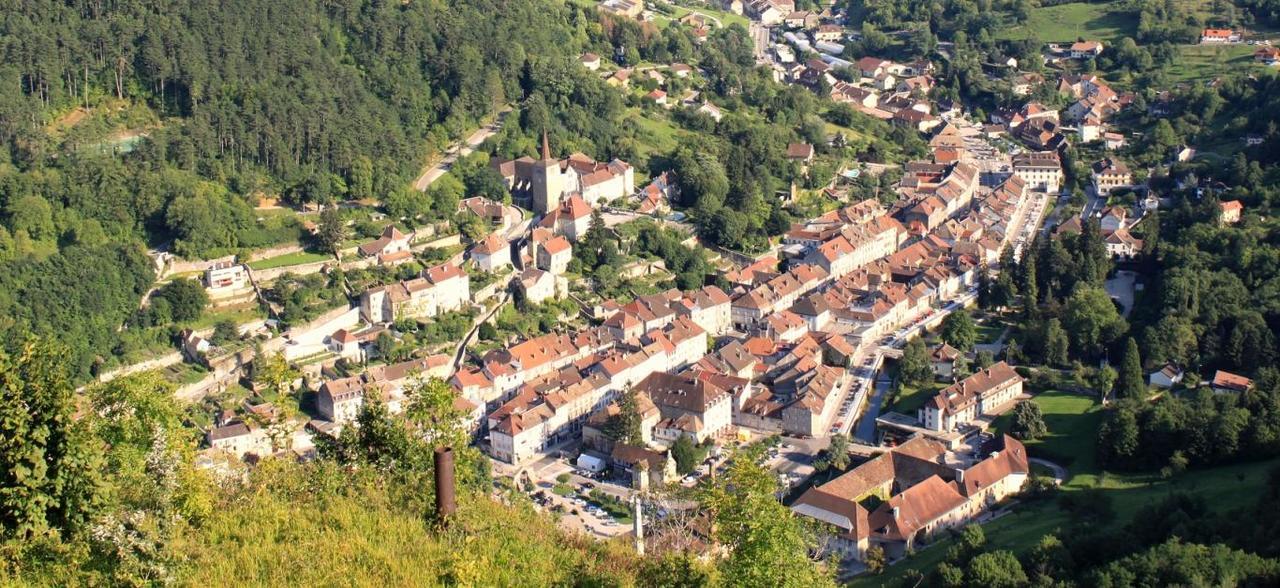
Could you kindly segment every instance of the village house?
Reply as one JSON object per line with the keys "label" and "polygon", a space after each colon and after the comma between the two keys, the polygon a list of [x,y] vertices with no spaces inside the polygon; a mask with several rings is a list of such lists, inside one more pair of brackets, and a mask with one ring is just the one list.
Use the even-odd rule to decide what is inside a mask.
{"label": "village house", "polygon": [[818,15],[809,11],[794,11],[784,17],[782,21],[783,25],[788,28],[795,29],[810,28],[818,25],[819,19]]}
{"label": "village house", "polygon": [[980,417],[997,415],[1005,409],[1011,408],[1011,402],[1022,394],[1023,380],[1007,363],[1002,361],[942,390],[923,406],[919,410],[918,418],[922,427],[933,431],[950,432],[970,423]]}
{"label": "village house", "polygon": [[412,260],[411,243],[411,236],[401,232],[393,225],[387,225],[378,239],[358,246],[358,253],[364,257],[376,257],[381,265],[392,265]]}
{"label": "village house", "polygon": [[1184,375],[1183,370],[1172,364],[1167,364],[1160,369],[1149,374],[1148,381],[1150,386],[1165,389],[1170,389],[1182,382]]}
{"label": "village house", "polygon": [[869,109],[876,107],[879,101],[879,94],[869,89],[842,81],[837,81],[832,87],[830,95],[832,100],[838,102],[850,103],[856,106]]}
{"label": "village house", "polygon": [[1132,236],[1127,228],[1121,228],[1110,232],[1105,235],[1104,242],[1108,254],[1119,260],[1127,260],[1135,258],[1141,253],[1143,246],[1143,241]]}
{"label": "village house", "polygon": [[1232,200],[1228,201],[1224,201],[1219,204],[1221,212],[1220,215],[1220,222],[1223,224],[1234,224],[1239,222],[1241,218],[1241,213],[1243,209],[1243,204],[1238,200]]}
{"label": "village house", "polygon": [[474,215],[487,225],[492,231],[499,232],[507,230],[512,222],[521,218],[517,210],[505,206],[501,203],[482,196],[476,196],[461,200],[458,209],[459,213]]}
{"label": "village house", "polygon": [[838,43],[843,39],[845,34],[842,26],[834,24],[823,24],[818,25],[812,36],[815,42],[823,42]]}
{"label": "village house", "polygon": [[559,298],[558,280],[555,275],[537,268],[527,268],[518,276],[517,286],[524,299],[531,303],[537,304],[549,299]]}
{"label": "village house", "polygon": [[654,487],[659,487],[677,480],[676,462],[669,452],[660,452],[618,443],[609,456],[615,471],[629,481],[629,487],[644,492]]}
{"label": "village house", "polygon": [[1107,254],[1118,260],[1128,260],[1133,259],[1139,255],[1142,250],[1142,240],[1129,233],[1129,229],[1121,228],[1106,234],[1102,239],[1107,248]]}
{"label": "village house", "polygon": [[272,447],[264,429],[257,427],[252,427],[239,419],[210,429],[206,435],[206,441],[211,449],[225,452],[239,459],[252,455],[261,457],[272,454]]}
{"label": "village house", "polygon": [[1240,34],[1230,29],[1207,28],[1202,31],[1200,39],[1200,44],[1217,44],[1238,43],[1241,38]]}
{"label": "village house", "polygon": [[537,252],[537,267],[554,275],[559,275],[565,273],[572,258],[572,246],[564,236],[558,236],[540,245]]}
{"label": "village house", "polygon": [[733,393],[707,380],[698,378],[693,374],[675,375],[663,372],[654,372],[634,386],[634,390],[647,398],[659,409],[662,418],[655,427],[654,438],[659,443],[672,443],[681,436],[686,436],[698,444],[710,439],[716,439],[727,434],[732,426]]}
{"label": "village house", "polygon": [[1069,55],[1072,59],[1091,59],[1096,57],[1101,54],[1104,48],[1103,44],[1098,41],[1080,41],[1074,43],[1070,46],[1068,51]]}
{"label": "village house", "polygon": [[456,264],[446,263],[424,269],[418,278],[366,290],[360,297],[360,314],[362,319],[370,323],[387,323],[404,318],[416,318],[437,316],[442,313],[459,310],[470,301],[470,284],[468,275]]}
{"label": "village house", "polygon": [[787,145],[787,158],[792,161],[797,161],[803,164],[806,164],[812,161],[814,154],[814,146],[804,143],[791,143]]}
{"label": "village house", "polygon": [[1252,387],[1253,383],[1251,379],[1243,376],[1222,370],[1218,370],[1211,381],[1210,388],[1216,393],[1242,393],[1247,391]]}
{"label": "village house", "polygon": [[929,357],[931,369],[936,378],[949,381],[953,379],[956,361],[961,357],[962,353],[958,350],[944,342],[937,345],[931,350]]}
{"label": "village house", "polygon": [[619,16],[631,18],[637,18],[644,12],[644,0],[603,0],[599,5],[600,9],[605,12]]}
{"label": "village house", "polygon": [[967,524],[1006,498],[1020,491],[1030,473],[1028,457],[1022,442],[1002,434],[979,449],[980,461],[972,465],[946,450],[939,442],[918,436],[819,486],[807,490],[791,507],[795,514],[825,523],[833,528],[824,544],[834,553],[862,562],[871,546],[879,546],[889,559],[897,559],[937,537],[944,531]]}
{"label": "village house", "polygon": [[478,243],[472,247],[470,255],[479,270],[487,272],[498,272],[512,265],[510,244],[502,237],[495,233],[491,233]]}
{"label": "village house", "polygon": [[588,52],[581,54],[580,63],[589,70],[594,71],[598,70],[601,65],[601,59],[599,55]]}
{"label": "village house", "polygon": [[1270,66],[1280,66],[1280,48],[1268,45],[1261,47],[1254,52],[1254,60],[1259,63]]}
{"label": "village house", "polygon": [[1113,151],[1118,150],[1124,147],[1126,143],[1124,136],[1120,133],[1114,132],[1104,132],[1102,136],[1103,138],[1105,149]]}
{"label": "village house", "polygon": [[579,194],[573,194],[563,200],[558,207],[548,212],[538,223],[537,227],[549,229],[553,234],[562,235],[572,242],[576,242],[584,236],[590,227],[593,208]]}
{"label": "village house", "polygon": [[220,293],[240,290],[245,288],[248,284],[248,276],[245,267],[233,260],[220,260],[212,263],[204,272],[204,278],[205,286],[211,296],[216,296]]}
{"label": "village house", "polygon": [[1121,161],[1110,157],[1106,157],[1093,163],[1091,167],[1091,176],[1095,191],[1100,196],[1107,196],[1116,188],[1132,186],[1132,175],[1128,167]]}
{"label": "village house", "polygon": [[367,396],[372,394],[393,413],[398,413],[404,409],[406,387],[421,378],[444,377],[450,370],[451,358],[442,354],[388,365],[377,366],[370,368],[360,375],[328,380],[321,385],[316,397],[316,408],[324,418],[339,425],[354,422]]}

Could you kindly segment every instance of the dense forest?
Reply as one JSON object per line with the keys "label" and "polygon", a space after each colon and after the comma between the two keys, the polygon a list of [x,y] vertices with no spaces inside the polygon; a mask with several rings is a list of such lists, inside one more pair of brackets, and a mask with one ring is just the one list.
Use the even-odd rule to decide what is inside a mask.
{"label": "dense forest", "polygon": [[381,197],[400,192],[428,151],[441,147],[506,101],[521,98],[544,67],[566,67],[587,39],[588,17],[581,11],[539,1],[442,3],[296,2],[120,2],[36,0],[4,4],[0,14],[0,250],[0,331],[45,333],[68,343],[76,379],[82,379],[128,352],[136,336],[115,330],[129,319],[154,276],[144,248],[160,248],[188,258],[204,258],[298,240],[303,230],[293,218],[263,220],[252,209],[260,197],[279,197],[292,204]]}

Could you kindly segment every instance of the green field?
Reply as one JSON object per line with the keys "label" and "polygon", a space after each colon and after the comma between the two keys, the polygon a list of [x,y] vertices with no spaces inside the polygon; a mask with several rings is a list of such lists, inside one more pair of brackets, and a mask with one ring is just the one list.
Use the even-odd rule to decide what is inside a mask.
{"label": "green field", "polygon": [[238,325],[252,321],[256,319],[266,318],[264,312],[255,300],[240,304],[215,310],[207,310],[196,320],[186,326],[195,329],[213,328],[219,321],[228,320]]}
{"label": "green field", "polygon": [[1178,59],[1166,69],[1171,82],[1184,82],[1209,79],[1254,68],[1265,70],[1265,66],[1254,64],[1253,55],[1255,48],[1247,44],[1210,46],[1194,45],[1178,46]]}
{"label": "green field", "polygon": [[1101,4],[1071,3],[1034,9],[1026,25],[1008,26],[995,35],[1001,39],[1025,39],[1033,35],[1045,42],[1071,42],[1079,38],[1109,41],[1135,36],[1138,20],[1134,12],[1120,12],[1120,2]]}
{"label": "green field", "polygon": [[[1067,482],[1072,485],[1086,484],[1096,478],[1097,472],[1095,459],[1096,449],[1096,433],[1102,418],[1101,407],[1091,398],[1081,395],[1058,391],[1048,391],[1034,397],[1034,401],[1040,406],[1049,433],[1046,437],[1026,442],[1030,454],[1035,457],[1041,457],[1067,467],[1071,476]],[[1012,418],[1012,413],[1007,413],[996,420],[994,428],[1000,432],[1008,431]]]}
{"label": "green field", "polygon": [[312,263],[320,261],[324,261],[332,259],[331,255],[307,252],[303,251],[255,261],[248,264],[250,268],[257,270],[261,270]]}

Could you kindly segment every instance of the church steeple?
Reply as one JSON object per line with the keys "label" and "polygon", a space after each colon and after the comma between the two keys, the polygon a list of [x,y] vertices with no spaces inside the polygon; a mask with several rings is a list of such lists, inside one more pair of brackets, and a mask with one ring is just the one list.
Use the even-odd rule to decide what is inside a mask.
{"label": "church steeple", "polygon": [[557,208],[565,188],[559,161],[553,157],[549,144],[549,137],[545,127],[542,138],[541,159],[538,165],[534,166],[530,189],[532,197],[533,208],[536,213],[545,214]]}

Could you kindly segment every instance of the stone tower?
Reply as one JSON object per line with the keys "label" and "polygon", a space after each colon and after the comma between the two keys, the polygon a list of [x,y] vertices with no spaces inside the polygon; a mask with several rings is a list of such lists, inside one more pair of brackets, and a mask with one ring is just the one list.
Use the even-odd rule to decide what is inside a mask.
{"label": "stone tower", "polygon": [[534,213],[545,214],[559,207],[561,197],[563,190],[563,181],[559,163],[551,154],[547,132],[544,129],[542,144],[541,159],[535,163],[531,185]]}

